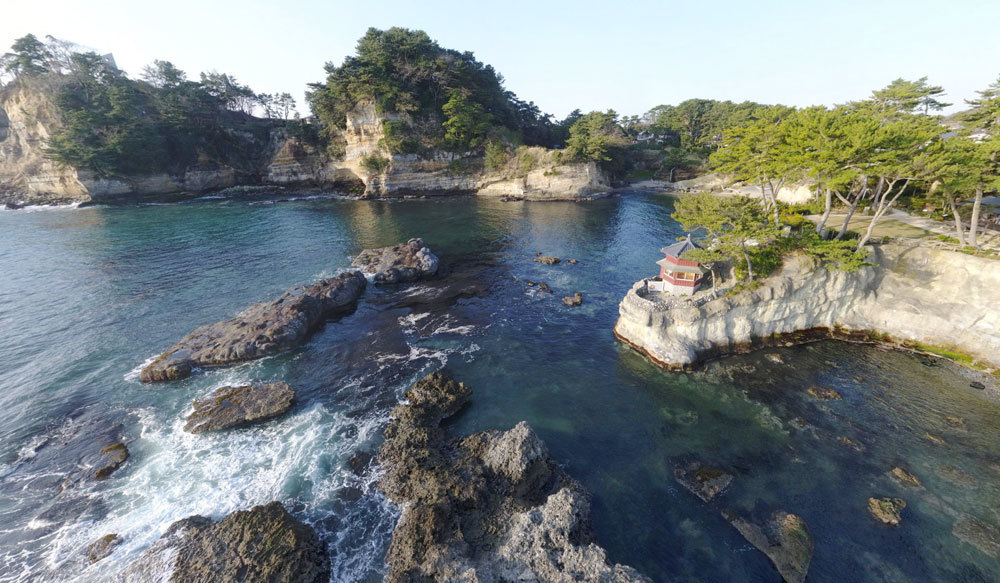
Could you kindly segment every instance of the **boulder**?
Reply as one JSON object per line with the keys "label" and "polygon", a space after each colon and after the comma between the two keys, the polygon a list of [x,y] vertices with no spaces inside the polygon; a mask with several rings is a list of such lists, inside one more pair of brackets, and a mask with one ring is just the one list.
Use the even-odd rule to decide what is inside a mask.
{"label": "boulder", "polygon": [[283,382],[262,384],[258,383],[239,386],[224,386],[217,389],[203,399],[194,401],[194,411],[187,417],[184,430],[193,433],[202,433],[208,431],[215,431],[244,426],[274,418],[283,414],[289,410],[293,402],[295,393],[289,385]]}
{"label": "boulder", "polygon": [[364,250],[352,261],[352,266],[360,268],[365,274],[373,275],[375,284],[389,284],[413,281],[431,276],[437,273],[439,265],[439,260],[430,250],[421,238],[413,238],[404,243],[386,247]]}
{"label": "boulder", "polygon": [[107,479],[116,470],[128,459],[130,454],[126,445],[122,442],[117,442],[104,447],[100,451],[101,459],[101,463],[94,473],[94,478],[101,480]]}
{"label": "boulder", "polygon": [[723,470],[706,465],[698,461],[693,461],[684,467],[674,469],[674,477],[683,486],[704,501],[708,502],[727,488],[733,480],[733,476]]}
{"label": "boulder", "polygon": [[889,473],[890,477],[902,485],[908,487],[920,487],[921,483],[918,478],[903,468],[896,466]]}
{"label": "boulder", "polygon": [[573,296],[567,296],[562,298],[562,302],[567,306],[572,307],[580,306],[583,301],[582,295],[578,292],[574,292]]}
{"label": "boulder", "polygon": [[801,517],[782,511],[776,511],[760,526],[730,512],[724,512],[723,516],[753,545],[769,558],[786,583],[802,583],[805,579],[814,549],[814,542],[805,522]]}
{"label": "boulder", "polygon": [[554,293],[552,289],[549,287],[547,283],[542,282],[538,284],[538,287],[540,291],[546,292],[550,294]]}
{"label": "boulder", "polygon": [[140,378],[143,382],[159,382],[187,378],[195,367],[219,366],[252,360],[279,353],[301,344],[331,316],[349,309],[365,290],[366,280],[360,273],[352,271],[305,286],[295,286],[275,300],[254,305],[231,319],[200,327],[169,348],[141,371]]}
{"label": "boulder", "polygon": [[143,583],[149,581],[211,581],[215,583],[233,583],[253,581],[266,581],[270,583],[326,583],[330,576],[329,563],[326,550],[311,527],[292,517],[278,501],[247,510],[233,512],[217,522],[201,516],[193,516],[176,522],[136,560],[123,570],[118,579],[118,583]]}
{"label": "boulder", "polygon": [[904,499],[897,498],[868,498],[868,506],[871,513],[876,519],[883,523],[894,527],[898,526],[902,519],[901,514],[902,509],[907,505]]}
{"label": "boulder", "polygon": [[649,581],[630,567],[608,564],[604,550],[594,543],[589,524],[590,498],[586,491],[550,458],[546,446],[525,422],[507,431],[488,431],[450,440],[439,426],[442,420],[457,413],[466,404],[472,391],[440,372],[418,381],[405,395],[407,402],[394,408],[378,458],[385,469],[378,486],[402,510],[386,558],[389,568],[386,580],[391,583],[415,581],[432,582],[459,581],[521,581],[546,582],[597,581],[616,583]]}
{"label": "boulder", "polygon": [[111,533],[100,538],[88,545],[84,551],[89,561],[94,563],[110,555],[115,546],[119,545],[123,540],[117,533]]}
{"label": "boulder", "polygon": [[537,256],[533,261],[544,264],[551,265],[560,263],[561,259],[557,257],[549,256]]}
{"label": "boulder", "polygon": [[807,393],[817,399],[824,400],[840,400],[842,397],[838,392],[830,388],[818,386],[811,386],[807,389]]}

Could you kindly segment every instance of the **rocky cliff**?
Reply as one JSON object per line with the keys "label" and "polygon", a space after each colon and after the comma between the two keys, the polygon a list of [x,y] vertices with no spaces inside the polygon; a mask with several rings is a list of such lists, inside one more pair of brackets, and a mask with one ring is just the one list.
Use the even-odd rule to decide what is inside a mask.
{"label": "rocky cliff", "polygon": [[742,350],[766,342],[778,335],[807,331],[822,333],[838,328],[850,331],[872,331],[900,341],[926,344],[959,351],[992,366],[1000,366],[1000,277],[1000,262],[950,251],[898,245],[875,246],[868,261],[874,265],[853,273],[828,270],[811,258],[800,254],[789,257],[779,273],[765,280],[758,289],[706,301],[684,300],[665,302],[645,292],[643,282],[636,283],[620,304],[620,317],[614,329],[617,336],[662,364],[675,368],[685,368],[708,356]]}
{"label": "rocky cliff", "polygon": [[[374,197],[469,193],[530,199],[568,199],[591,198],[611,191],[608,177],[594,164],[560,164],[550,156],[534,156],[543,162],[534,168],[484,173],[481,158],[436,150],[422,154],[391,154],[385,146],[385,123],[391,121],[413,122],[402,114],[380,114],[373,103],[363,101],[348,113],[342,134],[344,154],[334,159],[318,145],[293,135],[278,124],[271,128],[269,141],[258,167],[237,169],[205,160],[175,173],[103,178],[87,170],[60,165],[44,156],[45,141],[61,126],[59,111],[51,98],[55,89],[39,81],[32,85],[11,85],[0,92],[0,203],[9,205],[82,203],[179,193],[198,193],[242,185],[268,185],[298,188],[322,188]],[[366,168],[366,158],[384,159],[384,169],[373,171]]]}

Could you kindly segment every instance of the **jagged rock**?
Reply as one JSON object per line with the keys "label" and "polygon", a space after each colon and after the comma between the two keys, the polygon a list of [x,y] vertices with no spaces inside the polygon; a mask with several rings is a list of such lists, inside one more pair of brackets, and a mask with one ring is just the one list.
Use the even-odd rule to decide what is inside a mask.
{"label": "jagged rock", "polygon": [[283,414],[289,410],[293,402],[295,393],[289,385],[283,382],[264,384],[257,383],[235,387],[231,386],[220,387],[203,399],[194,401],[194,411],[186,418],[185,431],[196,433],[234,428],[268,420]]}
{"label": "jagged rock", "polygon": [[901,513],[902,509],[907,505],[904,499],[896,498],[884,498],[878,499],[869,497],[868,506],[871,513],[876,519],[885,524],[892,526],[898,526],[902,518]]}
{"label": "jagged rock", "polygon": [[216,583],[238,583],[264,580],[270,583],[326,583],[329,579],[329,564],[326,551],[312,528],[291,516],[278,501],[247,510],[233,512],[216,523],[203,516],[193,516],[176,522],[152,545],[120,574],[118,583],[139,583],[168,580],[172,582],[209,581]]}
{"label": "jagged rock", "polygon": [[130,454],[126,445],[122,442],[116,442],[105,447],[100,450],[102,457],[102,465],[95,470],[94,474],[94,478],[101,480],[107,479],[116,470],[128,459]]}
{"label": "jagged rock", "polygon": [[562,302],[566,305],[570,307],[574,307],[582,305],[583,300],[582,295],[578,292],[574,292],[573,296],[567,296],[562,298]]}
{"label": "jagged rock", "polygon": [[352,271],[305,286],[295,286],[273,301],[255,304],[232,319],[200,327],[175,344],[141,371],[140,378],[143,382],[159,382],[184,378],[190,375],[193,367],[225,365],[256,359],[275,354],[299,345],[328,318],[349,308],[365,290],[366,280],[359,272]]}
{"label": "jagged rock", "polygon": [[822,400],[840,400],[842,397],[838,392],[830,388],[818,386],[810,386],[806,392],[815,398]]}
{"label": "jagged rock", "polygon": [[546,292],[550,294],[554,293],[552,289],[549,287],[547,283],[542,282],[538,284],[538,287],[540,291]]}
{"label": "jagged rock", "polygon": [[786,583],[800,583],[805,580],[814,550],[814,542],[805,522],[801,517],[782,511],[774,512],[764,524],[759,526],[730,512],[723,512],[723,516],[753,545],[768,557]]}
{"label": "jagged rock", "polygon": [[706,465],[695,460],[683,468],[675,468],[674,473],[675,479],[682,485],[706,503],[726,489],[733,480],[733,476],[723,470]]}
{"label": "jagged rock", "polygon": [[897,466],[892,469],[888,475],[901,484],[908,487],[920,487],[921,484],[918,478],[909,472],[902,468]]}
{"label": "jagged rock", "polygon": [[431,252],[422,239],[415,238],[409,240],[405,243],[374,249],[367,249],[361,252],[352,262],[352,266],[360,268],[366,274],[374,275],[374,283],[379,284],[389,284],[413,281],[437,274],[439,259]]}
{"label": "jagged rock", "polygon": [[954,523],[952,532],[954,536],[976,548],[983,553],[995,558],[1000,556],[1000,532],[994,527],[968,515],[963,515]]}
{"label": "jagged rock", "polygon": [[458,439],[448,439],[439,425],[442,420],[458,412],[469,399],[470,389],[439,372],[418,381],[405,395],[407,403],[394,408],[379,457],[385,471],[378,486],[403,509],[386,557],[389,568],[387,582],[419,581],[526,581],[543,582],[598,581],[612,583],[649,581],[630,567],[607,564],[605,550],[593,543],[588,521],[590,499],[585,490],[548,457],[547,448],[525,422],[508,431],[486,431]]}
{"label": "jagged rock", "polygon": [[556,264],[560,263],[561,259],[557,257],[550,256],[546,256],[542,255],[544,256],[539,256],[534,259],[534,261],[540,263],[550,265]]}
{"label": "jagged rock", "polygon": [[114,548],[116,546],[123,542],[122,537],[115,533],[110,533],[98,539],[87,546],[84,551],[89,561],[94,563],[110,555]]}

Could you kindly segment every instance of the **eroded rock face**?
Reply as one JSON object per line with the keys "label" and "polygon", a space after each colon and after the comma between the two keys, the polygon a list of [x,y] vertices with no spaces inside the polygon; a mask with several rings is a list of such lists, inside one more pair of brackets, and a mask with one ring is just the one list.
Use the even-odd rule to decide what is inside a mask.
{"label": "eroded rock face", "polygon": [[244,426],[268,420],[284,414],[291,407],[295,395],[294,390],[285,382],[276,382],[264,384],[257,383],[235,387],[224,386],[217,389],[203,399],[194,402],[194,411],[186,418],[185,431],[196,433],[221,430]]}
{"label": "eroded rock face", "polygon": [[140,378],[143,382],[157,382],[181,379],[190,375],[194,367],[226,365],[255,359],[279,353],[299,345],[328,318],[347,309],[360,297],[366,286],[366,280],[360,273],[352,271],[305,286],[292,287],[276,300],[253,305],[232,319],[200,327],[174,345],[141,371]]}
{"label": "eroded rock face", "polygon": [[439,372],[420,380],[405,395],[408,403],[396,407],[378,458],[386,470],[378,486],[403,509],[387,554],[389,582],[420,581],[532,581],[543,582],[598,581],[610,583],[648,581],[630,567],[608,564],[604,550],[593,542],[588,523],[590,503],[588,493],[549,458],[547,448],[525,422],[508,431],[486,431],[458,439],[448,439],[439,425],[442,420],[458,412],[470,397],[470,389]]}
{"label": "eroded rock face", "polygon": [[360,268],[364,273],[374,275],[374,283],[379,284],[388,284],[414,281],[436,274],[439,266],[439,260],[430,250],[421,238],[413,238],[404,243],[381,248],[364,250],[352,261],[352,266]]}
{"label": "eroded rock face", "polygon": [[805,579],[814,549],[814,542],[804,520],[799,516],[782,511],[774,512],[761,526],[731,513],[723,513],[724,517],[753,545],[764,553],[772,562],[786,583],[801,583]]}
{"label": "eroded rock face", "polygon": [[211,581],[215,583],[232,583],[254,581],[266,581],[270,583],[326,583],[329,579],[329,564],[326,552],[313,529],[290,515],[279,502],[273,502],[245,511],[237,511],[216,522],[201,516],[194,516],[173,523],[165,534],[122,572],[118,579],[119,583],[144,583],[164,580],[164,573],[169,573],[169,582]]}

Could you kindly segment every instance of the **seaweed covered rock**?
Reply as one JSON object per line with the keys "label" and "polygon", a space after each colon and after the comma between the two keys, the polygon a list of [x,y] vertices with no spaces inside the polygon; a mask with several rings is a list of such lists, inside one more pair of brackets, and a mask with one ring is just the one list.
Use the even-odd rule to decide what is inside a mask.
{"label": "seaweed covered rock", "polygon": [[216,583],[232,583],[252,581],[266,581],[270,583],[327,583],[330,575],[327,553],[313,529],[291,516],[278,501],[247,510],[234,512],[215,523],[203,516],[193,516],[176,522],[150,547],[121,573],[118,583],[138,583],[168,580],[172,582],[209,581]]}
{"label": "seaweed covered rock", "polygon": [[525,422],[507,431],[487,431],[451,440],[438,425],[463,407],[471,392],[466,386],[439,372],[420,380],[404,395],[408,402],[395,408],[378,458],[386,470],[378,486],[403,509],[386,557],[389,568],[387,581],[518,581],[555,582],[586,581],[614,583],[648,581],[631,567],[608,564],[604,550],[594,543],[589,526],[590,495],[550,459],[545,445]]}
{"label": "seaweed covered rock", "polygon": [[143,382],[157,382],[181,379],[190,375],[194,367],[226,365],[260,358],[278,353],[299,345],[329,317],[349,309],[365,290],[366,280],[360,273],[351,271],[304,286],[295,286],[273,301],[255,304],[231,319],[199,327],[167,350],[141,371],[140,378]]}
{"label": "seaweed covered rock", "polygon": [[786,583],[800,583],[805,580],[814,550],[814,542],[805,522],[801,517],[782,511],[776,511],[760,525],[729,512],[723,512],[724,517],[753,545],[768,557]]}
{"label": "seaweed covered rock", "polygon": [[404,243],[386,247],[364,250],[352,261],[352,266],[359,268],[365,273],[374,276],[375,284],[388,284],[414,281],[436,274],[439,266],[439,260],[430,250],[421,238],[413,238]]}
{"label": "seaweed covered rock", "polygon": [[289,410],[293,402],[295,394],[292,388],[284,381],[264,384],[258,383],[239,386],[224,386],[217,389],[203,399],[194,401],[194,411],[186,418],[185,431],[196,433],[221,430],[248,425],[268,420],[281,415]]}

